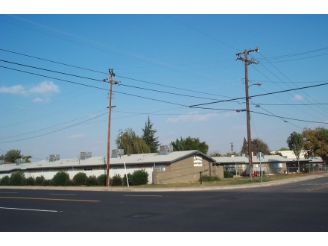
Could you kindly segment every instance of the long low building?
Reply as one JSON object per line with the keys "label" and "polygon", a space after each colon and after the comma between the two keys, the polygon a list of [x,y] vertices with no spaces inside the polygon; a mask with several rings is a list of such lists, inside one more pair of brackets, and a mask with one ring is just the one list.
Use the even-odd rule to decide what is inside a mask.
{"label": "long low building", "polygon": [[[298,169],[298,163],[296,158],[288,158],[284,156],[276,155],[262,155],[261,159],[257,156],[252,156],[253,172],[262,172],[265,174],[279,174],[296,173]],[[212,157],[215,161],[224,167],[224,169],[229,171],[232,170],[238,175],[245,174],[249,175],[249,159],[244,155],[242,156],[218,157]],[[300,164],[301,172],[306,166],[319,170],[322,166],[324,162],[320,157],[314,157],[312,158],[300,158]]]}
{"label": "long low building", "polygon": [[[198,181],[201,175],[214,175],[223,178],[223,168],[215,165],[215,160],[196,150],[184,151],[172,151],[172,148],[164,148],[158,153],[138,154],[124,155],[122,150],[113,150],[110,160],[110,178],[118,174],[122,177],[128,173],[132,173],[136,170],[144,169],[148,174],[149,183],[165,183],[188,182]],[[80,158],[68,159],[60,159],[58,155],[50,155],[49,159],[31,163],[6,164],[0,165],[0,178],[15,172],[19,171],[23,172],[26,178],[42,176],[46,179],[52,179],[55,174],[59,171],[66,171],[72,179],[76,173],[84,172],[89,176],[93,175],[98,176],[106,173],[106,161],[105,157],[92,157],[90,152],[81,152]],[[84,153],[90,153],[86,156]]]}
{"label": "long low building", "polygon": [[[125,155],[123,150],[113,150],[110,160],[110,176],[119,175],[122,177],[126,174],[142,169],[148,173],[148,177],[149,183],[160,184],[174,183],[193,182],[198,181],[201,175],[216,176],[220,178],[224,178],[224,170],[233,171],[238,175],[249,174],[249,164],[248,157],[244,156],[218,157],[209,157],[203,153],[197,150],[181,151],[173,151],[172,146],[161,146],[159,153],[137,154]],[[79,158],[67,159],[60,159],[60,155],[51,155],[45,160],[29,163],[5,164],[0,164],[0,178],[11,174],[18,171],[23,172],[26,178],[42,176],[46,179],[52,179],[55,174],[59,171],[66,171],[69,175],[71,179],[79,172],[85,172],[89,177],[93,175],[97,177],[106,173],[106,157],[92,157],[91,152],[81,152]],[[297,161],[292,158],[288,158],[277,155],[266,155],[259,159],[253,155],[253,171],[258,173],[261,171],[267,174],[290,173],[297,172]],[[321,158],[316,157],[311,159],[301,159],[301,171],[307,165],[317,166],[322,165],[323,162]]]}

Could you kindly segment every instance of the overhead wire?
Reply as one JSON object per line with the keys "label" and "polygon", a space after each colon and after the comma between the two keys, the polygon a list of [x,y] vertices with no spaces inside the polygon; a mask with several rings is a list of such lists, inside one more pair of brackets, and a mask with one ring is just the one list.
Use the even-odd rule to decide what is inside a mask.
{"label": "overhead wire", "polygon": [[[289,81],[292,82],[283,72],[282,74],[282,71],[275,66],[269,62],[271,66],[272,66],[283,76]],[[315,102],[317,101],[311,97],[306,91],[303,91],[303,92],[306,96],[310,98]],[[326,108],[322,108],[325,113],[326,113],[327,109]],[[264,55],[261,53],[260,55],[265,59]],[[304,98],[308,101],[309,101],[308,98]],[[293,84],[296,86],[296,85],[294,82]]]}
{"label": "overhead wire", "polygon": [[[3,139],[13,138],[17,136],[21,136],[30,134],[43,131],[49,129],[65,124],[71,122],[78,120],[82,118],[84,118],[87,116],[82,116],[84,117],[80,117],[72,120],[67,121],[54,125],[40,129],[29,132],[21,133],[13,135],[2,137],[0,135],[0,141],[5,140]],[[96,113],[103,112],[104,110],[100,110],[102,111],[94,112]],[[107,109],[105,110],[106,112],[107,110]]]}
{"label": "overhead wire", "polygon": [[[0,51],[3,51],[12,53],[18,55],[41,60],[57,64],[75,68],[83,70],[90,71],[97,73],[104,74],[108,75],[108,73],[103,72],[83,67],[65,63],[47,59],[42,58],[25,54],[13,51],[0,48]],[[178,87],[160,84],[160,83],[151,82],[143,80],[133,78],[124,76],[116,75],[116,77],[121,78],[129,79],[129,80],[150,84],[155,85],[167,88],[171,88],[184,91],[187,91],[199,94],[204,94],[214,96],[218,96],[230,98],[227,96],[221,95],[192,90],[185,88]],[[39,69],[51,72],[56,72],[61,73],[65,75],[69,75],[86,79],[90,79],[87,77],[81,76],[65,73],[60,72],[48,69],[44,69],[35,67],[32,68]],[[97,79],[90,78],[91,80],[98,81],[102,81]],[[20,64],[18,65],[23,66],[28,66],[30,65]],[[9,63],[10,62],[5,60],[5,62]]]}
{"label": "overhead wire", "polygon": [[81,124],[85,122],[87,122],[100,117],[106,114],[108,112],[104,113],[94,117],[88,119],[75,124],[71,125],[55,130],[52,131],[47,133],[41,134],[32,137],[17,139],[19,140],[7,141],[2,141],[0,142],[1,144],[6,143],[10,143],[17,142],[25,140],[33,139],[39,137],[47,135],[64,130]]}

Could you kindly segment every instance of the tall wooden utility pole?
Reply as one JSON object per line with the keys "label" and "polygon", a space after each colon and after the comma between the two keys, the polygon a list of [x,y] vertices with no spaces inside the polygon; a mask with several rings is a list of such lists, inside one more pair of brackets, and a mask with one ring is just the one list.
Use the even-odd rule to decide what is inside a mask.
{"label": "tall wooden utility pole", "polygon": [[[241,60],[244,62],[245,66],[245,83],[246,103],[247,123],[247,130],[248,146],[249,166],[249,170],[250,180],[253,180],[253,176],[252,178],[253,172],[252,153],[252,146],[251,135],[250,118],[250,114],[249,99],[250,99],[248,91],[249,87],[248,82],[248,65],[253,64],[257,64],[259,63],[253,60],[254,59],[248,60],[248,56],[250,52],[258,52],[258,46],[254,49],[246,50],[243,52],[236,54],[238,56],[235,60]],[[244,55],[243,57],[241,56]]]}
{"label": "tall wooden utility pole", "polygon": [[111,118],[112,100],[112,87],[113,83],[115,84],[119,84],[119,82],[113,80],[113,77],[115,77],[115,72],[114,74],[113,69],[109,69],[109,71],[110,77],[103,80],[104,82],[108,81],[110,85],[109,99],[108,114],[108,129],[107,148],[107,156],[106,175],[106,186],[110,186],[110,172],[109,174],[110,166],[110,134]]}

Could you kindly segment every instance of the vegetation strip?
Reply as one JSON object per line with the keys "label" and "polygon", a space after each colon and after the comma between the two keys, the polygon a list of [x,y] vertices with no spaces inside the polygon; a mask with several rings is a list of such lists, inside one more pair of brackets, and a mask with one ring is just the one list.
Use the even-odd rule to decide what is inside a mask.
{"label": "vegetation strip", "polygon": [[52,201],[50,200],[55,201],[62,201],[79,202],[100,202],[100,200],[84,200],[68,199],[51,198],[41,198],[25,197],[0,197],[0,199],[18,199],[35,200],[47,200]]}

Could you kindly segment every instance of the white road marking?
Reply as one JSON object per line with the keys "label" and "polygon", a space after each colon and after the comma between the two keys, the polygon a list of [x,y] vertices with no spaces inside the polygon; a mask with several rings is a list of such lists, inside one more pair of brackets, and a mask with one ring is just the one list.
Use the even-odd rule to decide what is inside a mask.
{"label": "white road marking", "polygon": [[148,197],[162,197],[162,195],[123,195],[126,196],[135,196]]}
{"label": "white road marking", "polygon": [[50,193],[50,195],[77,195],[75,194],[62,194]]}
{"label": "white road marking", "polygon": [[4,207],[0,207],[0,209],[15,210],[31,211],[42,212],[59,212],[54,210],[49,210],[33,209],[17,208],[10,208]]}

